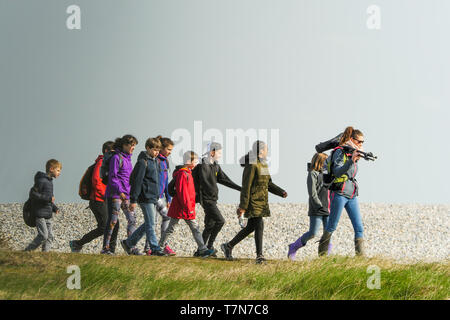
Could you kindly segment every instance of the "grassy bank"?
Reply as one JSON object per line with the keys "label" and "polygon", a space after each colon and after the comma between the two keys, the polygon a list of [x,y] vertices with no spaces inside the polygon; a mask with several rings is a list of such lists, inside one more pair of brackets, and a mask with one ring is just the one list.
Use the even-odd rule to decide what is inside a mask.
{"label": "grassy bank", "polygon": [[[172,257],[105,256],[99,255],[30,252],[16,252],[0,250],[0,299],[290,299],[448,299],[450,295],[450,269],[448,263],[438,263],[405,265],[386,260],[333,256],[326,258],[293,263],[288,261],[270,261],[265,265],[255,265],[253,260],[226,261],[212,258],[208,259]],[[69,290],[66,285],[68,277],[67,266],[78,265],[81,272],[81,290]],[[380,268],[380,289],[368,290],[367,281],[374,273],[367,273],[367,267],[374,264]]]}

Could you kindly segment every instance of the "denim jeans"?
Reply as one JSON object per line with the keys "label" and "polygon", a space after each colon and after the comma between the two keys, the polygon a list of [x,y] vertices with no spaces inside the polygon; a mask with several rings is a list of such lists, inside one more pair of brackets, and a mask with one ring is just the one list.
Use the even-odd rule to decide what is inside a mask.
{"label": "denim jeans", "polygon": [[310,224],[309,231],[308,231],[301,236],[301,241],[303,245],[306,245],[306,243],[317,235],[319,231],[320,225],[322,223],[324,231],[326,229],[329,218],[329,216],[320,216],[316,215],[315,217],[314,215],[309,217],[310,219]]}
{"label": "denim jeans", "polygon": [[333,192],[331,195],[331,199],[330,214],[328,223],[325,231],[334,232],[336,229],[342,212],[345,207],[352,224],[355,234],[355,239],[363,238],[363,226],[358,202],[357,197],[350,199]]}
{"label": "denim jeans", "polygon": [[42,252],[46,252],[50,251],[52,243],[54,239],[52,228],[52,220],[43,218],[36,218],[36,226],[38,234],[32,242],[27,246],[25,250],[28,251],[34,250],[42,244]]}
{"label": "denim jeans", "polygon": [[155,204],[151,203],[139,203],[141,208],[144,216],[144,223],[135,230],[127,240],[127,244],[130,248],[135,246],[140,239],[146,234],[147,243],[150,243],[150,249],[153,251],[159,251],[161,250],[158,243],[155,231],[155,224],[156,208]]}

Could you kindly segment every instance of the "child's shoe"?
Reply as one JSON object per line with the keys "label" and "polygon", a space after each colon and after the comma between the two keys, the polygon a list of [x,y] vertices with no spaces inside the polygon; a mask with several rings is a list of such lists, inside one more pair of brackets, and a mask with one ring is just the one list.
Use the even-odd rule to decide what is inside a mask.
{"label": "child's shoe", "polygon": [[258,255],[256,259],[256,264],[266,264],[267,262],[267,261],[264,257],[263,255]]}
{"label": "child's shoe", "polygon": [[122,240],[120,242],[124,250],[128,255],[132,254],[131,252],[132,248],[129,247],[126,242],[126,239]]}
{"label": "child's shoe", "polygon": [[164,249],[164,253],[169,256],[173,256],[177,254],[167,245],[166,245]]}
{"label": "child's shoe", "polygon": [[221,249],[223,252],[226,260],[232,261],[234,258],[232,256],[232,248],[227,244],[229,243],[224,243],[221,245]]}
{"label": "child's shoe", "polygon": [[82,249],[82,246],[77,245],[76,241],[74,240],[70,241],[69,240],[69,245],[71,249],[71,252],[75,253],[79,253]]}

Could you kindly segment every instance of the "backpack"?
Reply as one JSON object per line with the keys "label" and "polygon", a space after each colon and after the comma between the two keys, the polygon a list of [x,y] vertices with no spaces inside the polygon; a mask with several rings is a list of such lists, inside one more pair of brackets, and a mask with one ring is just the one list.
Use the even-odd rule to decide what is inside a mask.
{"label": "backpack", "polygon": [[79,196],[84,200],[90,200],[90,196],[92,191],[92,178],[95,165],[94,163],[93,165],[92,165],[88,167],[80,181],[79,188]]}
{"label": "backpack", "polygon": [[23,218],[26,225],[30,227],[35,227],[36,225],[36,217],[34,211],[32,207],[31,200],[29,197],[24,204],[23,207]]}
{"label": "backpack", "polygon": [[[175,197],[176,193],[175,182],[176,182],[176,178],[171,178],[173,179],[169,182],[168,187],[168,192],[171,197]],[[189,179],[189,175],[187,175],[187,179]]]}
{"label": "backpack", "polygon": [[[343,183],[348,180],[349,176],[346,174],[341,175],[343,176],[337,177],[332,173],[332,158],[336,149],[343,149],[342,147],[338,147],[334,148],[330,155],[329,159],[330,159],[327,164],[327,173],[323,175],[323,181],[325,185],[329,186],[330,191],[331,190],[339,190]],[[344,165],[349,158],[345,152],[344,150]]]}
{"label": "backpack", "polygon": [[120,163],[119,167],[121,168],[123,164],[123,157],[120,153],[112,151],[105,153],[101,168],[100,169],[100,177],[103,184],[107,185],[109,180],[109,167],[111,158],[117,153],[118,154],[119,154]]}
{"label": "backpack", "polygon": [[315,146],[316,152],[321,153],[322,153],[329,150],[334,149],[339,146],[339,142],[343,134],[344,133],[340,133],[340,134],[333,138],[324,142],[322,142],[318,144]]}

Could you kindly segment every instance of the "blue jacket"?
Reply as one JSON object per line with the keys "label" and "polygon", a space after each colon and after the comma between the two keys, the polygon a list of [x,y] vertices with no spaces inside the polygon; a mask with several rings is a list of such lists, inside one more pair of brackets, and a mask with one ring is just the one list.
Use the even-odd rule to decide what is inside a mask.
{"label": "blue jacket", "polygon": [[163,198],[165,195],[167,202],[171,203],[172,199],[168,192],[169,176],[169,163],[167,157],[163,156],[164,155],[159,154],[157,158],[158,161],[160,165],[159,184],[159,198]]}
{"label": "blue jacket", "polygon": [[142,151],[139,155],[136,164],[130,177],[130,183],[131,187],[130,196],[130,202],[133,203],[139,202],[140,203],[156,203],[159,198],[159,179],[160,167],[157,158],[151,158],[146,151]]}
{"label": "blue jacket", "polygon": [[52,203],[53,191],[53,185],[52,180],[46,173],[42,172],[37,172],[34,178],[34,185],[30,192],[29,196],[31,201],[31,207],[33,212],[37,218],[43,218],[48,219],[52,218],[54,211],[55,213],[58,209],[54,203]]}
{"label": "blue jacket", "polygon": [[[351,156],[351,154],[345,154],[343,150],[341,149],[337,149],[332,153],[331,164],[332,173],[335,177],[339,177],[343,175],[347,175],[348,179],[342,183],[336,184],[333,183],[332,187],[329,189],[340,195],[344,196],[348,198],[353,198],[358,196],[358,187],[356,179],[356,175],[358,171],[357,163],[353,163]],[[344,154],[346,155],[347,158],[344,164]]]}

